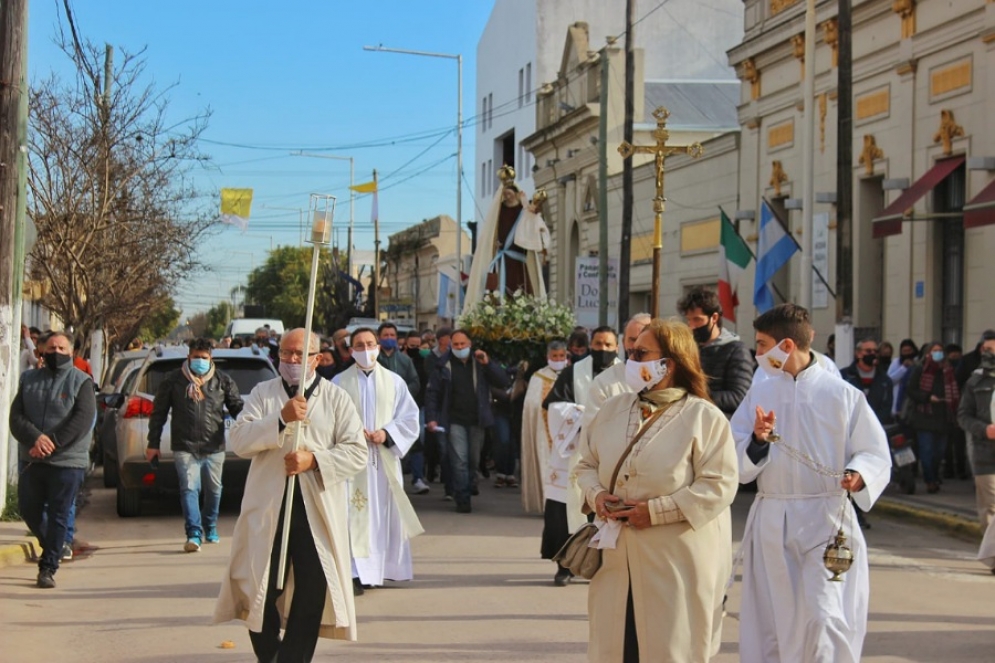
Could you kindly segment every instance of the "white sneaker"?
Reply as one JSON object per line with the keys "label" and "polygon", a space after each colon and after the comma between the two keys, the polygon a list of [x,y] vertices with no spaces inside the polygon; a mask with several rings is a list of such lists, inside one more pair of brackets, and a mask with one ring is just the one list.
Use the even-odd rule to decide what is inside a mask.
{"label": "white sneaker", "polygon": [[414,493],[419,495],[428,493],[430,491],[430,487],[422,479],[418,479],[413,483],[412,487]]}

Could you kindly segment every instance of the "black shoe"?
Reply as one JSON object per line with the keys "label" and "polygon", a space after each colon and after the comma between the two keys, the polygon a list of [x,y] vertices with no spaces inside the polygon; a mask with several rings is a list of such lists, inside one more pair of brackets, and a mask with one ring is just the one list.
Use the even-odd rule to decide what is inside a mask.
{"label": "black shoe", "polygon": [[559,587],[563,587],[568,585],[572,579],[573,575],[569,570],[565,569],[561,569],[557,571],[554,577],[554,584]]}
{"label": "black shoe", "polygon": [[54,578],[54,571],[47,569],[41,569],[38,574],[36,583],[38,588],[48,589],[55,588],[56,584]]}
{"label": "black shoe", "polygon": [[471,495],[474,496],[479,496],[479,489],[478,487],[475,483],[472,487],[471,491]]}
{"label": "black shoe", "polygon": [[472,508],[470,503],[457,503],[456,508],[456,513],[472,513]]}
{"label": "black shoe", "polygon": [[354,596],[364,595],[365,591],[361,582],[359,578],[353,578]]}

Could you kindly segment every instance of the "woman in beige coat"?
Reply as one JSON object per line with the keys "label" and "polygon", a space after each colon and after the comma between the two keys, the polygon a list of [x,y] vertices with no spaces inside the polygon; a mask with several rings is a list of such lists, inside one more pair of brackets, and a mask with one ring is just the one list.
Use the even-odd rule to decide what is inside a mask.
{"label": "woman in beige coat", "polygon": [[[640,334],[626,366],[626,380],[636,393],[618,395],[608,400],[585,432],[580,461],[575,473],[587,506],[597,514],[603,561],[589,588],[590,660],[599,663],[653,661],[705,662],[717,653],[721,640],[722,600],[732,561],[730,505],[737,491],[738,473],[735,446],[726,417],[708,400],[707,383],[690,329],[684,323],[655,320]],[[622,462],[612,493],[608,489],[614,469],[641,428],[648,428]]]}

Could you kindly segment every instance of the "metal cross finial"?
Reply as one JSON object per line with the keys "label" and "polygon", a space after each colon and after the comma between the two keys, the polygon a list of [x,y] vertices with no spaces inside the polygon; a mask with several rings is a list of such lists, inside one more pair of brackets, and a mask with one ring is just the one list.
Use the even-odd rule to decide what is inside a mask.
{"label": "metal cross finial", "polygon": [[659,316],[659,294],[662,252],[662,215],[665,208],[664,185],[665,168],[664,163],[666,157],[676,153],[686,153],[692,158],[699,158],[703,153],[703,148],[698,141],[689,145],[667,146],[670,134],[665,125],[670,115],[669,110],[662,106],[655,109],[652,114],[657,122],[657,128],[651,133],[656,142],[652,145],[634,145],[624,140],[617,149],[623,159],[627,159],[638,153],[651,154],[655,155],[656,177],[656,194],[654,201],[655,222],[654,227],[653,262],[651,302],[651,314],[654,318]]}

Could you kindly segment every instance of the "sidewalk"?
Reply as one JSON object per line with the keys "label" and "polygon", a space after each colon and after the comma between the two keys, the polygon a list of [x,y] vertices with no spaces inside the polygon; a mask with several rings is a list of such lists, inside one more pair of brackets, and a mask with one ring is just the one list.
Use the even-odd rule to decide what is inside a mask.
{"label": "sidewalk", "polygon": [[37,548],[37,541],[27,534],[27,527],[23,521],[14,521],[10,522],[0,522],[0,568],[25,562],[32,559]]}
{"label": "sidewalk", "polygon": [[963,538],[974,541],[980,541],[984,533],[978,520],[975,497],[975,485],[973,480],[945,479],[938,493],[928,494],[924,482],[918,481],[915,494],[907,495],[894,484],[888,487],[870,512],[869,517],[873,526],[874,514],[884,514],[916,521],[921,524],[936,527]]}

